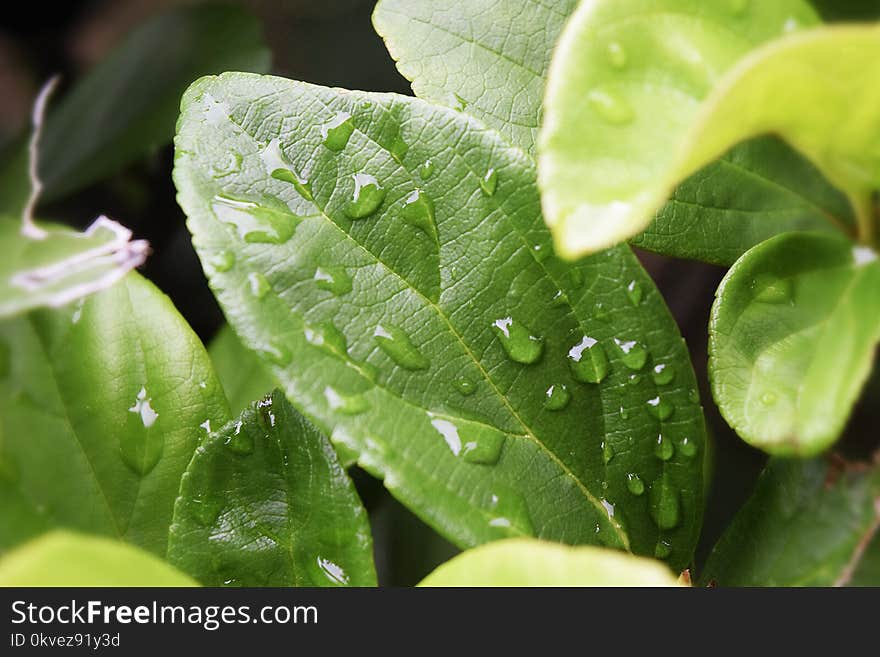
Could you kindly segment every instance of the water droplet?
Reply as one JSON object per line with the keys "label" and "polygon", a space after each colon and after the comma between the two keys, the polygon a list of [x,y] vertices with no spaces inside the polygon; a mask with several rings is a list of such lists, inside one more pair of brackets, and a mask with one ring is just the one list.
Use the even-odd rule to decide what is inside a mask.
{"label": "water droplet", "polygon": [[662,434],[659,434],[655,442],[654,449],[654,453],[657,458],[663,461],[667,461],[673,456],[674,450],[674,446],[671,440]]}
{"label": "water droplet", "polygon": [[497,173],[494,168],[490,168],[480,180],[480,186],[483,192],[487,196],[493,196],[497,187]]}
{"label": "water droplet", "polygon": [[661,421],[664,421],[672,415],[674,411],[674,405],[663,398],[658,396],[647,401],[647,405],[652,415]]}
{"label": "water droplet", "polygon": [[431,159],[427,159],[421,166],[419,170],[419,174],[422,180],[426,180],[431,177],[434,171],[435,166]]}
{"label": "water droplet", "polygon": [[545,395],[544,408],[553,411],[562,410],[567,407],[571,400],[572,394],[564,384],[553,384],[546,390]]}
{"label": "water droplet", "polygon": [[628,384],[634,386],[638,385],[642,380],[642,376],[639,374],[631,374],[628,379]]}
{"label": "water droplet", "polygon": [[652,484],[650,494],[650,512],[653,519],[660,529],[668,530],[676,527],[680,520],[680,503],[678,493],[669,480],[668,475],[664,474]]}
{"label": "water droplet", "polygon": [[615,514],[615,505],[608,500],[604,498],[600,500],[605,510],[609,520],[613,519]]}
{"label": "water droplet", "polygon": [[377,325],[373,335],[378,346],[398,365],[408,370],[420,370],[427,369],[430,365],[429,359],[425,357],[413,343],[407,333],[403,329],[388,323]]}
{"label": "water droplet", "polygon": [[292,354],[289,348],[284,344],[277,342],[273,342],[259,349],[259,354],[267,361],[279,367],[285,367],[291,363],[292,359]]}
{"label": "water droplet", "polygon": [[140,416],[142,423],[145,428],[151,427],[159,416],[151,406],[151,399],[147,397],[146,387],[142,387],[137,395],[134,405],[128,409],[129,412],[134,413]]}
{"label": "water droplet", "polygon": [[492,427],[478,422],[429,413],[428,416],[433,427],[443,438],[451,452],[467,462],[484,465],[494,465],[499,459],[507,435]]}
{"label": "water droplet", "polygon": [[348,346],[346,337],[331,321],[327,321],[316,327],[308,326],[304,328],[304,334],[307,341],[311,344],[316,346],[329,348],[331,351],[343,356],[347,355]]}
{"label": "water droplet", "polygon": [[647,362],[648,353],[645,347],[636,341],[626,341],[614,338],[614,342],[618,349],[621,355],[621,359],[626,367],[632,370],[641,370]]}
{"label": "water droplet", "polygon": [[346,415],[357,415],[369,410],[369,404],[364,396],[360,394],[352,395],[343,395],[333,388],[327,385],[323,392],[326,400],[331,410],[339,412]]}
{"label": "water droplet", "polygon": [[603,303],[598,302],[594,305],[592,314],[594,319],[607,323],[609,319],[610,315]]}
{"label": "water droplet", "polygon": [[608,374],[608,360],[603,348],[596,340],[585,335],[579,343],[570,348],[567,357],[569,367],[575,379],[584,383],[600,383]]}
{"label": "water droplet", "polygon": [[614,457],[615,453],[613,448],[611,444],[606,440],[601,443],[603,459],[604,464],[606,465],[610,463]]}
{"label": "water droplet", "polygon": [[633,306],[638,306],[641,302],[643,297],[643,293],[641,285],[637,281],[633,280],[626,286],[627,294]]}
{"label": "water droplet", "polygon": [[352,200],[346,205],[345,212],[351,219],[361,219],[372,215],[378,208],[384,200],[386,195],[386,190],[380,186],[375,177],[369,174],[359,173],[353,175],[354,183],[354,190]]}
{"label": "water droplet", "polygon": [[271,177],[278,180],[292,184],[299,195],[312,203],[314,200],[311,188],[308,181],[299,177],[291,169],[276,169],[271,172]]}
{"label": "water droplet", "polygon": [[314,275],[315,285],[322,290],[328,291],[337,296],[345,295],[352,290],[352,280],[344,267],[327,266],[317,268]]}
{"label": "water droplet", "polygon": [[765,392],[761,397],[761,403],[766,406],[771,406],[775,404],[777,400],[777,395],[772,392]]}
{"label": "water droplet", "polygon": [[464,396],[472,395],[476,390],[476,386],[472,380],[464,376],[460,376],[454,380],[453,384],[458,392]]}
{"label": "water droplet", "polygon": [[552,254],[551,249],[547,248],[543,245],[537,244],[532,247],[532,252],[537,262],[541,263],[547,260]]}
{"label": "water droplet", "polygon": [[779,304],[788,303],[792,300],[793,290],[793,285],[791,280],[787,279],[781,279],[775,276],[767,274],[763,274],[757,276],[752,282],[751,286],[754,296],[755,301],[770,304]]}
{"label": "water droplet", "polygon": [[654,366],[652,373],[652,377],[656,385],[668,385],[675,379],[675,369],[672,365],[660,363]]}
{"label": "water droplet", "polygon": [[659,559],[665,559],[670,555],[672,551],[671,544],[666,540],[661,540],[656,544],[654,553],[655,557]]}
{"label": "water droplet", "polygon": [[81,319],[86,299],[87,298],[83,297],[78,300],[75,305],[74,311],[71,317],[71,324],[77,324]]}
{"label": "water droplet", "polygon": [[493,516],[489,521],[489,525],[494,528],[498,528],[503,536],[527,536],[534,535],[534,528],[526,502],[523,496],[511,488],[496,484],[490,497],[490,512]]}
{"label": "water droplet", "polygon": [[222,162],[212,164],[210,168],[211,174],[214,178],[222,178],[240,172],[243,158],[240,153],[233,151],[226,151],[221,156]]}
{"label": "water droplet", "polygon": [[271,285],[264,275],[259,272],[251,272],[248,276],[248,281],[251,293],[258,299],[264,298],[271,289]]}
{"label": "water droplet", "polygon": [[243,423],[239,420],[235,425],[232,435],[228,436],[224,443],[227,448],[234,453],[240,455],[249,455],[253,453],[255,446],[254,436],[248,431],[243,429]]}
{"label": "water droplet", "polygon": [[511,360],[523,364],[532,364],[538,361],[543,353],[543,339],[535,336],[524,326],[510,317],[506,317],[495,321],[492,325],[493,330],[498,337],[506,353]]}
{"label": "water droplet", "polygon": [[274,411],[274,401],[272,395],[270,394],[259,400],[256,404],[257,417],[262,427],[265,431],[269,431],[276,426],[276,417]]}
{"label": "water droplet", "polygon": [[210,434],[211,432],[211,426],[210,419],[207,419],[198,426],[203,429],[206,433],[206,434]]}
{"label": "water droplet", "polygon": [[613,41],[607,45],[607,55],[612,66],[619,69],[625,67],[628,61],[628,56],[623,46],[619,42]]}
{"label": "water droplet", "polygon": [[555,308],[565,307],[565,306],[569,305],[569,300],[566,294],[559,289],[554,295],[551,301],[551,306]]}
{"label": "water droplet", "polygon": [[420,229],[435,241],[438,241],[437,229],[435,219],[435,210],[433,202],[427,194],[417,188],[406,199],[404,203],[402,215],[408,223]]}
{"label": "water droplet", "polygon": [[639,496],[643,494],[645,489],[644,483],[638,475],[634,473],[629,473],[627,476],[626,486],[630,493],[636,496]]}
{"label": "water droplet", "polygon": [[[120,454],[123,461],[132,471],[141,476],[145,476],[153,470],[161,458],[164,448],[164,437],[161,431],[127,431],[120,434]],[[138,393],[132,407],[127,411],[137,415],[144,429],[148,429],[154,425],[159,415],[151,406],[151,401],[144,386]]]}
{"label": "water droplet", "polygon": [[695,389],[691,389],[688,394],[688,396],[689,400],[693,403],[699,403],[700,399],[699,396],[699,392]]}
{"label": "water droplet", "polygon": [[351,580],[342,567],[328,559],[318,556],[316,562],[321,572],[332,585],[339,586],[348,586]]}
{"label": "water droplet", "polygon": [[329,149],[336,152],[343,150],[347,144],[354,129],[354,125],[351,119],[351,115],[346,112],[338,112],[332,119],[321,126],[321,134],[324,145]]}
{"label": "water droplet", "polygon": [[398,133],[388,146],[387,149],[391,155],[398,163],[402,163],[403,159],[408,151],[409,147],[401,135]]}
{"label": "water droplet", "polygon": [[453,94],[455,100],[455,104],[454,108],[456,111],[463,112],[467,108],[468,104],[466,100],[456,93]]}
{"label": "water droplet", "polygon": [[621,419],[626,420],[629,418],[629,413],[627,409],[623,406],[619,406],[619,414],[621,418]]}
{"label": "water droplet", "polygon": [[694,441],[686,437],[679,442],[679,450],[684,457],[688,458],[692,458],[697,454],[698,450],[698,446],[695,441]]}
{"label": "water droplet", "polygon": [[594,89],[588,93],[587,98],[588,103],[597,114],[610,124],[622,126],[631,123],[635,117],[635,113],[629,103],[615,92],[604,89]]}
{"label": "water droplet", "polygon": [[213,255],[210,260],[211,267],[217,272],[228,272],[234,265],[236,260],[235,255],[232,251],[226,250],[222,250]]}
{"label": "water droplet", "polygon": [[292,213],[288,208],[263,206],[251,201],[241,200],[226,196],[219,195],[214,197],[212,208],[218,220],[234,228],[241,239],[248,243],[258,243],[281,244],[289,240],[293,235],[302,218]]}

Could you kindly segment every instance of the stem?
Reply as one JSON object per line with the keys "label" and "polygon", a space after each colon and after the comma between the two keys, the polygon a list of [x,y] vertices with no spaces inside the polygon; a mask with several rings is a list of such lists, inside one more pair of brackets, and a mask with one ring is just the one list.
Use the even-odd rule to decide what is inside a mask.
{"label": "stem", "polygon": [[868,246],[874,247],[876,238],[875,227],[875,210],[873,194],[869,192],[851,196],[858,228],[858,235],[859,241]]}

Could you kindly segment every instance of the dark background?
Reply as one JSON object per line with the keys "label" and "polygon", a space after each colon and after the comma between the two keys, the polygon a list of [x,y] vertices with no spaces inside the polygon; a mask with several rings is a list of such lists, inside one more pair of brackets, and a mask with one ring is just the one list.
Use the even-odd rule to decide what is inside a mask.
{"label": "dark background", "polygon": [[[63,74],[60,97],[68,86],[108,53],[127,32],[158,12],[193,2],[178,0],[91,0],[79,2],[15,3],[15,12],[7,10],[0,24],[0,153],[25,131],[34,95],[44,81],[54,73]],[[106,180],[60,202],[40,207],[39,216],[84,227],[101,212],[110,215],[150,242],[154,250],[143,270],[170,298],[206,343],[224,320],[206,283],[189,238],[171,179],[172,149],[168,146]],[[272,73],[328,86],[411,94],[408,82],[399,75],[369,19],[375,0],[242,0],[233,4],[245,6],[261,21],[273,60]],[[715,289],[725,272],[722,268],[639,253],[666,299],[691,350],[714,446],[711,481],[703,535],[696,558],[701,563],[733,514],[748,495],[766,457],[739,441],[719,416],[709,395],[706,377],[707,321]],[[357,485],[372,517],[379,574],[383,584],[410,585],[455,550],[390,498],[381,486],[362,473],[354,472]],[[842,449],[849,455],[860,455],[868,444],[875,441],[880,382],[874,380],[853,418]],[[880,0],[815,0],[828,19],[858,19],[880,16]]]}

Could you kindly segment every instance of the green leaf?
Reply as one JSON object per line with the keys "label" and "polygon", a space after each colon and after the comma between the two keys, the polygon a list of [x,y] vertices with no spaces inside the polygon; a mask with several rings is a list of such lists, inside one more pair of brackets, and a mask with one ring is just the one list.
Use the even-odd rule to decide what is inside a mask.
{"label": "green leaf", "polygon": [[[752,86],[747,70],[773,70],[760,64],[761,56],[746,57],[753,49],[790,31],[819,23],[814,11],[802,0],[757,3],[733,0],[708,4],[697,0],[600,0],[581,4],[563,31],[550,68],[544,105],[546,113],[539,139],[539,175],[544,211],[559,253],[571,258],[610,246],[643,232],[678,183],[717,159],[739,142],[777,129],[787,137],[795,119],[802,118],[805,127],[827,107],[821,100],[790,102],[791,95],[807,89],[802,80],[784,78],[771,82],[779,102],[766,103]],[[761,112],[780,110],[779,121],[761,122]],[[743,93],[726,94],[745,73]],[[802,43],[811,37],[791,37],[780,44]],[[715,122],[714,115],[723,110],[727,123]],[[818,94],[832,85],[818,85]]]}
{"label": "green leaf", "polygon": [[[0,324],[0,351],[6,356],[0,374],[0,462],[19,498],[41,512],[47,524],[121,538],[163,556],[180,478],[205,430],[199,426],[207,420],[216,426],[229,420],[227,405],[202,345],[165,296],[136,274],[130,274],[118,284],[71,307],[42,311]],[[21,507],[5,497],[0,501],[0,517],[7,518]]]}
{"label": "green leaf", "polygon": [[213,339],[208,349],[214,368],[226,394],[232,414],[238,414],[250,405],[253,401],[261,399],[275,387],[275,383],[270,373],[254,352],[245,348],[229,325],[224,325]]}
{"label": "green leaf", "polygon": [[282,393],[277,391],[244,411],[239,419],[216,431],[199,447],[182,480],[169,537],[169,560],[207,586],[376,586],[376,577],[372,556],[372,539],[366,513],[330,442],[290,406]]}
{"label": "green leaf", "polygon": [[727,422],[749,443],[773,454],[808,456],[821,452],[836,440],[871,369],[875,347],[880,337],[880,264],[874,251],[828,235],[794,233],[776,237],[748,251],[729,271],[718,291],[710,322],[709,369],[714,397]]}
{"label": "green leaf", "polygon": [[0,261],[0,320],[41,307],[58,307],[110,286],[131,270],[144,262],[148,251],[147,243],[140,240],[131,241],[131,232],[105,217],[98,218],[84,233],[61,227],[33,228],[35,237],[25,234],[22,229],[22,223],[7,217],[0,216],[0,241],[3,245],[3,257]]}
{"label": "green leaf", "polygon": [[[700,528],[704,427],[687,352],[657,290],[627,248],[613,250],[572,266],[555,259],[540,212],[533,162],[494,133],[462,114],[399,96],[332,90],[270,77],[230,74],[197,82],[185,96],[177,141],[175,178],[194,242],[229,321],[248,348],[259,351],[288,396],[323,430],[424,520],[462,547],[508,536],[531,535],[573,543],[604,543],[665,556],[678,567],[688,561]],[[242,156],[241,173],[217,179],[211,167],[231,151]],[[365,204],[375,206],[373,215],[357,219]],[[426,159],[434,163],[432,175],[422,176]]]}
{"label": "green leaf", "polygon": [[865,549],[880,527],[880,469],[859,465],[844,468],[821,459],[807,461],[772,459],[759,479],[754,493],[737,515],[710,555],[701,578],[704,584],[713,581],[722,586],[824,586],[854,584],[879,585],[880,578],[870,579],[868,570],[862,567],[868,553]]}
{"label": "green leaf", "polygon": [[149,553],[121,542],[64,531],[54,531],[20,547],[0,560],[0,587],[188,587],[197,585],[191,579]]}
{"label": "green leaf", "polygon": [[[240,8],[214,5],[181,8],[156,16],[135,30],[64,97],[55,110],[48,112],[41,139],[39,172],[44,185],[43,200],[51,201],[113,174],[121,168],[171,140],[182,94],[188,85],[198,77],[227,70],[268,71],[270,59],[258,21]],[[28,160],[20,154],[15,162],[10,162],[0,179],[10,176]],[[6,200],[3,207],[13,213],[20,209]]]}
{"label": "green leaf", "polygon": [[419,586],[432,587],[557,587],[567,586],[588,587],[678,587],[677,579],[665,566],[655,561],[595,547],[572,547],[531,539],[507,539],[469,550],[442,565],[422,581]]}
{"label": "green leaf", "polygon": [[488,124],[533,155],[546,74],[554,44],[577,0],[554,0],[548,3],[537,0],[463,0],[441,3],[431,0],[379,0],[373,16],[374,27],[384,40],[402,75],[411,81],[416,95],[430,102],[460,109]]}

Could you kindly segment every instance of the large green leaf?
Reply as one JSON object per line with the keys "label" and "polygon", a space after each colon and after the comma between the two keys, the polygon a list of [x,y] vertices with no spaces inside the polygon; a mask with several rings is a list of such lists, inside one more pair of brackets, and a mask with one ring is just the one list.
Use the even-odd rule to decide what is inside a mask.
{"label": "large green leaf", "polygon": [[232,414],[238,414],[256,400],[261,399],[276,386],[268,370],[253,351],[246,349],[229,325],[224,325],[211,342],[208,349],[214,368],[227,396]]}
{"label": "large green leaf", "polygon": [[98,218],[84,233],[61,227],[36,228],[38,238],[24,233],[20,221],[0,216],[0,242],[3,246],[3,257],[0,262],[0,320],[41,307],[58,307],[110,286],[131,270],[144,262],[148,251],[147,242],[131,239],[131,232],[105,217]]}
{"label": "large green leaf", "polygon": [[169,560],[207,586],[376,586],[371,535],[366,513],[330,442],[290,406],[282,393],[276,392],[246,409],[239,418],[214,433],[199,447],[182,480],[169,537]]}
{"label": "large green leaf", "polygon": [[655,561],[595,547],[572,547],[531,539],[507,539],[469,550],[439,567],[421,582],[419,586],[434,587],[533,587],[558,587],[562,586],[597,587],[673,587],[678,585],[676,578],[666,567]]}
{"label": "large green leaf", "polygon": [[156,557],[135,547],[113,540],[63,531],[54,531],[18,548],[0,560],[0,587],[181,587],[196,586],[195,582]]}
{"label": "large green leaf", "polygon": [[46,310],[0,324],[0,348],[6,359],[0,375],[0,463],[11,488],[18,491],[18,502],[0,498],[0,516],[7,518],[29,503],[48,524],[121,538],[161,555],[165,553],[168,530],[181,476],[206,430],[199,426],[208,421],[216,426],[229,420],[226,403],[202,345],[164,295],[134,273],[112,287],[66,309]]}
{"label": "large green leaf", "polygon": [[[676,566],[687,562],[700,527],[704,428],[688,354],[656,289],[627,249],[616,249],[571,267],[554,258],[540,212],[533,165],[525,155],[464,115],[399,96],[331,90],[271,77],[232,74],[198,81],[185,96],[177,141],[175,178],[195,244],[228,320],[248,347],[260,352],[287,393],[324,431],[427,522],[463,547],[510,535],[534,535],[574,543],[605,543],[668,557]],[[231,152],[240,155],[243,164],[236,175],[215,177],[214,166]]]}
{"label": "large green leaf", "polygon": [[880,472],[877,467],[851,466],[841,470],[839,465],[820,460],[805,461],[773,459],[759,479],[753,495],[737,515],[710,555],[701,578],[704,584],[713,581],[722,586],[823,586],[855,584],[880,586],[880,577],[872,578],[867,565],[875,565],[880,557],[880,545],[868,546],[880,527]]}
{"label": "large green leaf", "polygon": [[[816,13],[802,0],[779,0],[775,2],[741,2],[737,0],[708,3],[698,0],[601,0],[581,3],[562,34],[549,71],[545,103],[546,113],[539,140],[539,179],[546,218],[554,234],[557,251],[570,258],[607,247],[643,232],[678,183],[718,158],[738,142],[779,128],[784,132],[791,122],[761,124],[751,119],[770,107],[788,108],[785,118],[802,117],[806,126],[826,108],[819,98],[792,103],[789,93],[778,93],[780,86],[797,94],[804,82],[784,78],[774,81],[775,99],[768,103],[754,89],[739,99],[722,130],[710,119],[731,86],[722,78],[757,46],[795,29],[818,24]],[[740,67],[726,79],[739,79],[746,68]],[[796,36],[786,43],[801,43]],[[819,93],[829,85],[816,85]]]}
{"label": "large green leaf", "polygon": [[[210,5],[180,8],[156,16],[139,27],[80,81],[47,117],[41,141],[39,171],[44,184],[43,196],[47,201],[58,198],[114,173],[127,164],[172,140],[181,94],[193,80],[203,75],[229,70],[268,71],[270,59],[258,21],[239,7]],[[23,152],[8,163],[0,178],[19,182],[23,179],[15,174],[28,162]],[[26,187],[20,196],[0,185],[1,189],[13,195],[2,200],[3,207],[10,212],[18,212],[17,204],[26,199]]]}
{"label": "large green leaf", "polygon": [[875,251],[857,246],[842,238],[810,233],[781,235],[750,250],[733,266],[719,288],[710,323],[709,369],[714,397],[727,422],[748,442],[774,454],[806,456],[821,452],[836,440],[870,371],[880,332],[880,268]]}

